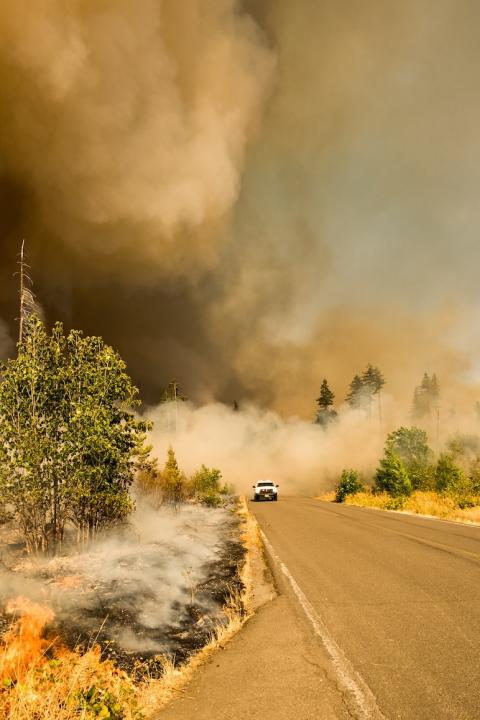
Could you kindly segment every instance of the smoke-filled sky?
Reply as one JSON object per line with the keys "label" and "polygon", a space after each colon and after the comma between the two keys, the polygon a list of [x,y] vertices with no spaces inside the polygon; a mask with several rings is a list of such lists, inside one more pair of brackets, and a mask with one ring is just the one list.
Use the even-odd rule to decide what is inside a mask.
{"label": "smoke-filled sky", "polygon": [[[48,317],[103,336],[123,354],[147,402],[154,403],[171,376],[176,376],[187,394],[197,402],[251,400],[286,413],[311,414],[322,377],[328,376],[340,401],[353,374],[370,362],[382,367],[390,393],[407,405],[423,371],[437,372],[444,387],[459,388],[480,378],[477,264],[480,208],[476,195],[480,186],[479,4],[473,0],[387,2],[380,0],[146,0],[3,0],[0,12],[0,317],[15,336],[16,289],[12,273],[21,238],[26,237],[38,296]],[[6,329],[0,324],[0,344],[9,352]]]}

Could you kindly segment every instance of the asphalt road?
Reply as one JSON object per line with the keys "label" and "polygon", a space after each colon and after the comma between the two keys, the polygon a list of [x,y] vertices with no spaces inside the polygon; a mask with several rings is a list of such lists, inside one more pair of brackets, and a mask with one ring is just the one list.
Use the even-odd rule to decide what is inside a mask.
{"label": "asphalt road", "polygon": [[[480,716],[480,528],[410,516],[320,502],[305,498],[280,498],[278,502],[250,503],[279,567],[293,589],[298,603],[309,617],[313,636],[316,627],[319,642],[324,644],[333,660],[334,671],[361,684],[362,678],[379,710],[389,720],[478,720]],[[358,716],[370,717],[367,707]],[[343,658],[334,658],[337,651]]]}

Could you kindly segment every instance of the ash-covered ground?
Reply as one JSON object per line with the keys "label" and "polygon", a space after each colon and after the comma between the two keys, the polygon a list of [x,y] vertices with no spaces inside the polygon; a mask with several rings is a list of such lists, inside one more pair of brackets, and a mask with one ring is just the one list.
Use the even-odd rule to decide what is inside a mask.
{"label": "ash-covered ground", "polygon": [[[242,588],[239,574],[244,558],[244,547],[240,540],[239,519],[233,508],[211,509],[195,505],[185,505],[175,510],[164,508],[158,510],[140,505],[128,527],[93,544],[84,551],[74,550],[53,558],[27,556],[22,545],[5,525],[0,531],[0,602],[2,606],[13,597],[21,595],[50,606],[55,612],[54,624],[50,631],[57,634],[69,647],[99,644],[105,657],[113,658],[120,667],[132,672],[160,673],[161,665],[156,656],[168,653],[178,664],[208,641],[215,626],[222,621],[222,608],[233,590]],[[5,613],[0,620],[0,630],[12,621]]]}

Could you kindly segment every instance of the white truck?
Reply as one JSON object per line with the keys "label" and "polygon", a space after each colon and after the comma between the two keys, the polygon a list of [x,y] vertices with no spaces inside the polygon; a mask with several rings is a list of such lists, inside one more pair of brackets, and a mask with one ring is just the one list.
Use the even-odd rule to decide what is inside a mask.
{"label": "white truck", "polygon": [[264,500],[270,500],[277,501],[278,497],[278,485],[269,480],[263,480],[257,482],[253,487],[253,501]]}

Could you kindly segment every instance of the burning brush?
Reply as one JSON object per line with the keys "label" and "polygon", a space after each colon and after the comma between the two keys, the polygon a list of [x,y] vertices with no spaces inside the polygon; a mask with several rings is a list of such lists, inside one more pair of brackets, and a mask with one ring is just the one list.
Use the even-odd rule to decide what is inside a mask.
{"label": "burning brush", "polygon": [[99,648],[92,648],[83,653],[78,650],[69,650],[60,644],[57,637],[49,638],[47,630],[54,617],[53,610],[20,597],[9,602],[5,610],[14,617],[12,624],[0,641],[0,717],[12,720],[73,720],[77,718],[108,718],[112,720],[141,720],[145,717],[139,708],[139,693],[145,694],[148,683],[136,687],[131,679],[111,662],[101,660]]}

